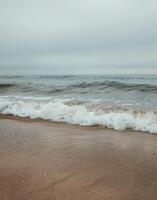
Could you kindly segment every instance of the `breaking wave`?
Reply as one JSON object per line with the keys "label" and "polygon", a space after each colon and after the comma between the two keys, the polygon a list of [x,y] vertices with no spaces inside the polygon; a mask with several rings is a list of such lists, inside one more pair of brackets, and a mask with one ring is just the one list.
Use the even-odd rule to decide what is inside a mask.
{"label": "breaking wave", "polygon": [[48,99],[36,98],[26,98],[22,97],[18,98],[0,97],[0,113],[5,114],[10,114],[16,116],[25,117],[29,117],[33,119],[39,118],[42,119],[49,120],[57,122],[65,122],[71,124],[86,126],[92,126],[96,125],[104,127],[111,128],[118,130],[132,129],[133,130],[152,133],[157,133],[157,114],[152,111],[134,111],[130,109],[124,110],[119,108],[111,109],[106,107],[106,109],[100,109],[96,106],[90,105],[90,102],[86,102],[81,104],[77,104],[70,103],[70,100],[53,99],[47,98]]}

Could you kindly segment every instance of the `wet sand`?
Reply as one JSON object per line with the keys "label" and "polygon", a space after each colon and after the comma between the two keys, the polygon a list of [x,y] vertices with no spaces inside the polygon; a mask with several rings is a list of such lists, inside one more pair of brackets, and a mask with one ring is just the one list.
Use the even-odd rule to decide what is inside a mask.
{"label": "wet sand", "polygon": [[12,119],[1,117],[0,120],[0,200],[157,200],[157,136],[148,134],[138,133],[130,131],[122,132],[94,127],[82,127],[58,123],[54,123],[39,121]]}

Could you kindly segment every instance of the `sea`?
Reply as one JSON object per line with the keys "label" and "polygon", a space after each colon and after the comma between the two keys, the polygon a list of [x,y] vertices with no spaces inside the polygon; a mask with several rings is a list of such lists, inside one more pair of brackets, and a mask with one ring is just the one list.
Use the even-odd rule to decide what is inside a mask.
{"label": "sea", "polygon": [[65,122],[69,124],[74,124],[82,126],[98,126],[106,128],[110,128],[123,131],[127,129],[135,131],[157,134],[157,75],[32,75],[22,76],[10,75],[8,76],[0,75],[0,113],[3,114],[24,117],[28,117],[34,119],[38,119],[49,120],[55,122]]}

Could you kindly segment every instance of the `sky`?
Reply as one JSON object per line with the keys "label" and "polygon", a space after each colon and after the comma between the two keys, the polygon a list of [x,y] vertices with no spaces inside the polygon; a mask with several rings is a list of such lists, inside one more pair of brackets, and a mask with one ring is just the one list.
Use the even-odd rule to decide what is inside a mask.
{"label": "sky", "polygon": [[26,0],[0,0],[0,74],[112,74],[147,73],[152,74],[157,73],[157,0]]}

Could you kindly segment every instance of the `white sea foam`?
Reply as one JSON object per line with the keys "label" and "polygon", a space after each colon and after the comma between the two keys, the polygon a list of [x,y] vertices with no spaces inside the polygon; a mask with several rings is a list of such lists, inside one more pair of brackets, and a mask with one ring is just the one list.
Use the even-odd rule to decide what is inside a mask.
{"label": "white sea foam", "polygon": [[87,126],[98,125],[105,127],[112,128],[118,130],[124,130],[128,128],[134,130],[142,131],[152,133],[157,133],[157,116],[155,113],[148,111],[144,113],[135,113],[130,110],[126,111],[118,110],[105,112],[105,111],[100,112],[91,110],[84,105],[70,105],[66,104],[64,100],[41,100],[37,101],[36,99],[26,99],[22,98],[16,99],[4,97],[0,97],[0,113],[7,114],[11,114],[17,116],[35,118],[40,118],[54,121],[59,122],[66,122],[72,124]]}

